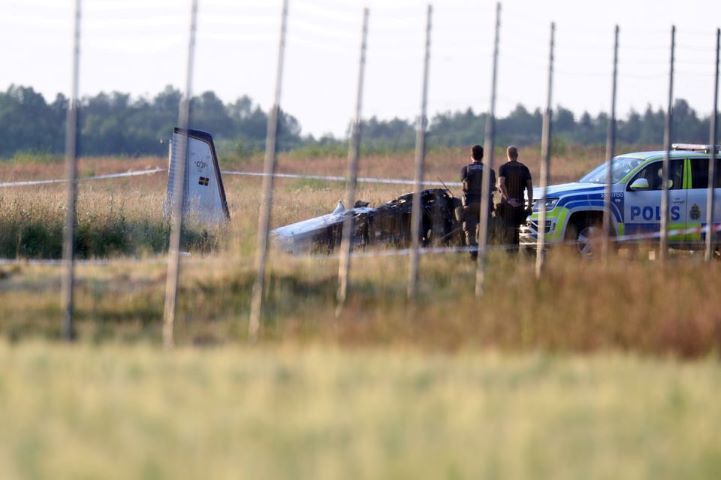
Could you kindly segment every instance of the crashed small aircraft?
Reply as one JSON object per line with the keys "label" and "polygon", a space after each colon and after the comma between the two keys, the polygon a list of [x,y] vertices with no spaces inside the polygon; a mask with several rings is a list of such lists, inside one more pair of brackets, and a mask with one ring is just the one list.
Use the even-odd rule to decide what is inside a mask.
{"label": "crashed small aircraft", "polygon": [[[370,246],[381,246],[401,248],[411,244],[411,216],[413,193],[403,195],[377,207],[370,207],[367,202],[357,201],[353,208],[346,208],[341,201],[331,213],[277,228],[271,232],[275,244],[285,251],[291,253],[303,253],[307,252],[330,253],[341,244],[343,223],[346,216],[353,215],[352,244],[354,248]],[[457,219],[456,211],[462,202],[446,189],[435,188],[421,191],[422,220],[421,233],[421,242],[423,246],[436,245],[463,245],[462,223]]]}
{"label": "crashed small aircraft", "polygon": [[[352,246],[356,248],[375,246],[402,248],[411,245],[411,216],[413,193],[407,193],[377,207],[370,207],[368,202],[359,201],[351,208],[346,208],[341,201],[331,213],[277,228],[271,232],[274,244],[281,249],[290,253],[331,253],[341,244],[343,223],[347,216],[353,216]],[[212,136],[204,131],[192,130],[184,131],[175,127],[169,146],[167,191],[165,209],[167,215],[173,202],[173,184],[181,142],[187,139],[188,151],[185,168],[184,218],[207,224],[216,224],[230,219],[222,177]],[[462,202],[446,188],[431,188],[420,192],[422,212],[421,241],[423,246],[437,245],[460,246],[464,244],[462,225],[458,215]],[[400,183],[405,181],[397,179],[358,179],[365,181],[377,181],[383,183]],[[258,174],[245,172],[225,172],[235,174]],[[327,179],[340,180],[340,176]],[[436,185],[443,182],[429,182]]]}

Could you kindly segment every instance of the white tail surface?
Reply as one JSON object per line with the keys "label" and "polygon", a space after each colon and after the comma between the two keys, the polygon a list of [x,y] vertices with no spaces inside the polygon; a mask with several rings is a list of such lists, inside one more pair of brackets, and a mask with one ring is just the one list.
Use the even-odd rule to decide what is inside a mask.
{"label": "white tail surface", "polygon": [[[218,223],[229,219],[229,213],[222,178],[212,137],[209,133],[189,129],[187,162],[185,170],[184,207],[183,205],[184,218],[203,223]],[[185,135],[179,128],[175,128],[169,150],[169,158],[167,192],[165,208],[166,214],[171,211],[170,206],[174,203],[173,192],[173,184],[178,160],[177,153],[180,149],[180,142],[185,141]]]}

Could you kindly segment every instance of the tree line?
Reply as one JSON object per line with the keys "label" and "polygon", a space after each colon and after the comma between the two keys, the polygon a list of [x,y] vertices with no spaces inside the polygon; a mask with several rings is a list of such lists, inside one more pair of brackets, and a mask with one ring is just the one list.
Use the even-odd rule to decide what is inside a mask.
{"label": "tree line", "polygon": [[[168,147],[164,144],[177,120],[181,91],[169,86],[151,98],[132,98],[129,94],[116,92],[86,96],[81,100],[79,110],[79,145],[81,155],[163,155]],[[50,102],[31,87],[13,85],[0,94],[0,157],[7,158],[21,152],[59,154],[64,150],[66,113],[69,100],[60,93]],[[191,126],[214,134],[221,150],[245,154],[264,149],[268,114],[248,96],[243,96],[230,103],[224,103],[213,91],[206,91],[191,100]],[[486,115],[469,110],[438,113],[429,121],[428,144],[432,146],[465,146],[482,142]],[[553,114],[553,137],[572,144],[594,145],[605,143],[608,117],[604,112],[594,116],[586,112],[577,117],[572,111],[558,105]],[[372,151],[395,151],[413,148],[415,137],[415,121],[397,118],[386,120],[373,117],[363,122],[363,148]],[[630,145],[661,145],[663,138],[665,115],[662,109],[654,109],[649,105],[643,113],[632,111],[618,122],[618,142]],[[511,113],[496,120],[497,144],[529,145],[540,142],[542,119],[540,108],[531,111],[519,104]],[[327,135],[318,138],[303,134],[298,119],[286,112],[281,112],[278,133],[279,148],[285,151],[300,148],[342,150],[346,139]],[[674,142],[708,143],[709,117],[701,117],[684,99],[676,99],[673,112]]]}

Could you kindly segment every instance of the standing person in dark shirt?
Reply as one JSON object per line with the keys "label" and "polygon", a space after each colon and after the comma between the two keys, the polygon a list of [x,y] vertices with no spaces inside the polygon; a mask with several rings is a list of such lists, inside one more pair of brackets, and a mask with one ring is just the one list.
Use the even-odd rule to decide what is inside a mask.
{"label": "standing person in dark shirt", "polygon": [[499,186],[502,196],[497,213],[502,217],[504,228],[504,242],[511,242],[517,250],[519,242],[519,227],[525,220],[528,214],[524,199],[524,190],[527,190],[529,210],[533,203],[533,197],[532,178],[529,170],[525,165],[518,161],[518,149],[514,146],[509,146],[507,150],[508,162],[499,168]]}
{"label": "standing person in dark shirt", "polygon": [[[479,145],[472,146],[472,162],[461,169],[461,180],[463,184],[463,195],[462,199],[463,209],[463,228],[467,246],[477,246],[477,228],[480,221],[480,207],[482,195],[482,179],[484,166],[482,162],[483,156],[483,147]],[[490,188],[489,197],[489,221],[490,219],[490,213],[493,208],[492,196],[495,189],[495,173],[491,168]],[[471,252],[471,258],[475,260],[477,257],[477,251]]]}

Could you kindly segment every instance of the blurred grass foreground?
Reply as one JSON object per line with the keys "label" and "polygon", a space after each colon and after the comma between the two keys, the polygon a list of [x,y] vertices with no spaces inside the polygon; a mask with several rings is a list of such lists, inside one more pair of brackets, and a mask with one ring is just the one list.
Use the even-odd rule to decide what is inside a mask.
{"label": "blurred grass foreground", "polygon": [[0,478],[198,479],[277,478],[349,479],[364,478],[585,478],[716,478],[721,468],[721,406],[721,373],[715,360],[681,362],[612,354],[558,357],[535,354],[425,355],[404,351],[309,349],[182,349],[167,353],[143,346],[68,347],[41,343],[0,346]]}

